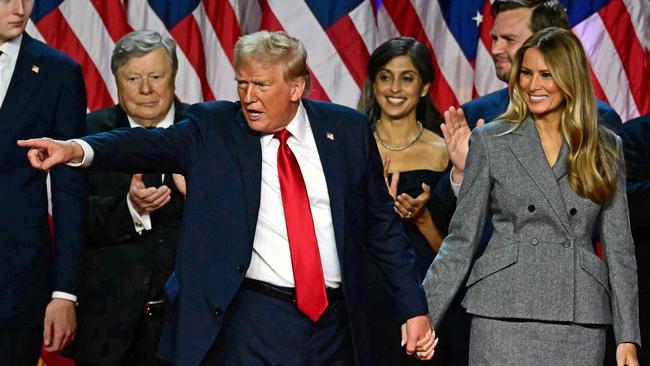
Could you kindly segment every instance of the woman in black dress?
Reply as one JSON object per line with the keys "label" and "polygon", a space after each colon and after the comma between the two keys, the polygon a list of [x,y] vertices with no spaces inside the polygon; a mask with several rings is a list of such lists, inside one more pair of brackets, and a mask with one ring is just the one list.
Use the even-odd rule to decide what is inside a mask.
{"label": "woman in black dress", "polygon": [[[367,114],[374,128],[374,136],[384,164],[386,183],[390,193],[395,200],[395,211],[402,219],[408,237],[415,253],[415,269],[422,280],[446,233],[448,224],[455,207],[455,200],[440,199],[434,193],[434,187],[444,179],[450,179],[445,173],[449,163],[449,157],[444,140],[438,133],[443,119],[432,104],[429,88],[434,76],[430,53],[423,44],[410,37],[398,37],[383,43],[371,55],[367,69],[368,76],[359,108]],[[376,268],[369,268],[369,274],[373,292],[371,322],[372,337],[376,340],[381,351],[375,364],[398,365],[410,363],[399,346],[399,319],[390,319],[390,315],[395,314],[382,287],[383,282]]]}

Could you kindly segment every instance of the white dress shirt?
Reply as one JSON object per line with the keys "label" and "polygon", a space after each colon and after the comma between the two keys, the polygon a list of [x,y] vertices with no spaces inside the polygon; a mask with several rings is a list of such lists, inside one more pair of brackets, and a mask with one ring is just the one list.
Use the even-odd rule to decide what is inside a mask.
{"label": "white dress shirt", "polygon": [[14,71],[21,44],[22,34],[21,35],[0,45],[0,51],[2,52],[0,55],[0,107],[2,106]]}
{"label": "white dress shirt", "polygon": [[[133,221],[135,231],[140,235],[145,230],[152,230],[152,225],[150,215],[147,211],[140,215],[133,206],[128,193],[126,194],[127,205]],[[175,107],[173,103],[163,120],[156,125],[157,128],[168,128],[174,123]],[[131,128],[135,128],[137,127],[142,128],[143,126],[139,125],[132,117],[127,114],[127,117]],[[162,174],[161,181],[164,181],[164,174]]]}
{"label": "white dress shirt", "polygon": [[[295,287],[289,246],[277,167],[277,154],[280,140],[274,138],[271,133],[260,137],[262,152],[262,176],[259,213],[254,238],[252,258],[246,277],[285,287]],[[327,287],[339,287],[341,282],[340,265],[337,253],[328,190],[316,144],[306,111],[301,103],[296,115],[286,128],[293,135],[286,141],[298,161],[306,185],[325,281]]]}

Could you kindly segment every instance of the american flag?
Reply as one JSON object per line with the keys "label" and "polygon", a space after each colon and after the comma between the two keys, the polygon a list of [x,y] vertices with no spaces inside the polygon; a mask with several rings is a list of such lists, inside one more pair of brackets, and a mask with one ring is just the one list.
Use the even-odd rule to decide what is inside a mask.
{"label": "american flag", "polygon": [[[308,63],[313,79],[313,89],[309,97],[355,107],[365,80],[365,67],[370,54],[378,44],[398,35],[412,36],[426,44],[432,52],[437,77],[431,87],[434,102],[440,111],[506,86],[496,78],[490,54],[491,40],[489,35],[493,22],[491,0],[175,0],[37,0],[27,30],[31,35],[65,52],[82,65],[88,93],[88,106],[91,111],[114,105],[117,100],[117,91],[110,67],[110,57],[115,44],[126,33],[139,29],[151,29],[170,36],[178,42],[179,70],[176,82],[177,97],[188,103],[217,99],[233,100],[237,99],[232,58],[235,43],[239,36],[262,29],[286,31],[302,40],[308,50]],[[581,38],[590,59],[597,96],[614,107],[624,121],[650,112],[650,0],[564,0],[573,31]]]}

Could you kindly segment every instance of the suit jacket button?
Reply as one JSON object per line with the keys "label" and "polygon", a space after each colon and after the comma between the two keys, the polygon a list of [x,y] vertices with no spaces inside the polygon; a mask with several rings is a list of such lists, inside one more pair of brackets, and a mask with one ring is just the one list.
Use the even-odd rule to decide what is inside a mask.
{"label": "suit jacket button", "polygon": [[218,306],[215,310],[215,314],[218,318],[219,317],[223,315],[223,310],[219,307]]}
{"label": "suit jacket button", "polygon": [[143,280],[143,284],[147,285],[148,283],[149,285],[150,280],[149,276],[145,276]]}
{"label": "suit jacket button", "polygon": [[571,239],[567,239],[564,244],[565,249],[566,248],[570,248],[572,246],[573,240]]}
{"label": "suit jacket button", "polygon": [[159,239],[157,242],[158,245],[160,245],[164,244],[164,239]]}
{"label": "suit jacket button", "polygon": [[531,204],[531,205],[528,206],[528,211],[532,213],[533,212],[536,210],[535,206]]}
{"label": "suit jacket button", "polygon": [[569,212],[571,216],[575,216],[577,213],[577,209],[575,208],[571,208]]}
{"label": "suit jacket button", "polygon": [[538,245],[539,241],[537,240],[539,239],[533,238],[530,243],[533,247],[534,246]]}
{"label": "suit jacket button", "polygon": [[244,267],[246,266],[240,265],[238,266],[237,267],[237,272],[242,273],[244,273],[246,268]]}

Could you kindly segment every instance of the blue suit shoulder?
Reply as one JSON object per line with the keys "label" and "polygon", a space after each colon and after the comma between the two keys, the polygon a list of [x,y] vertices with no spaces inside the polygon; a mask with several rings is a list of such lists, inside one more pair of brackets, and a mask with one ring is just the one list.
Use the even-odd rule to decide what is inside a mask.
{"label": "blue suit shoulder", "polygon": [[37,58],[42,63],[39,68],[45,70],[55,68],[60,72],[60,68],[73,70],[76,69],[80,69],[80,65],[66,54],[38,40],[33,38],[26,33],[23,34],[24,39],[21,47],[25,47],[26,51],[31,53],[33,57]]}
{"label": "blue suit shoulder", "polygon": [[352,108],[337,104],[327,102],[304,99],[303,103],[308,111],[315,115],[322,115],[326,120],[338,122],[343,122],[349,125],[353,125],[358,124],[358,127],[367,128],[368,126],[368,118],[362,113]]}

